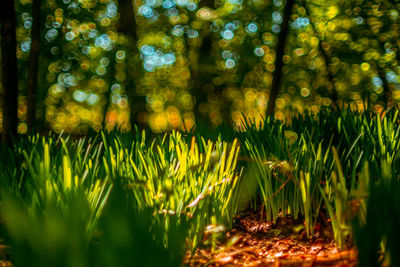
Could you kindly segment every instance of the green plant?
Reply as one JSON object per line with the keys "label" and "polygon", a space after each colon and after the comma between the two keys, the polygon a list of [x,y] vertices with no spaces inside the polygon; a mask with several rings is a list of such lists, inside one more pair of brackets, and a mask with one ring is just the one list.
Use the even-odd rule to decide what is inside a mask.
{"label": "green plant", "polygon": [[[170,217],[164,214],[176,215],[178,217],[190,216],[192,225],[189,231],[188,238],[191,242],[191,247],[196,247],[199,242],[199,238],[206,225],[211,223],[211,218],[215,217],[217,223],[231,225],[231,220],[236,212],[239,177],[235,170],[239,147],[235,139],[228,149],[228,144],[220,140],[215,143],[210,141],[200,140],[201,147],[196,141],[194,136],[189,145],[179,132],[172,132],[161,139],[155,140],[146,147],[144,134],[141,140],[136,140],[129,149],[123,147],[117,138],[112,145],[107,145],[105,138],[105,153],[103,160],[107,175],[113,179],[121,179],[132,195],[139,210],[146,208],[152,208],[155,214],[154,219],[165,225],[167,231]],[[169,236],[165,236],[166,243]]]}
{"label": "green plant", "polygon": [[[8,170],[15,169],[10,173],[20,173],[21,177],[9,177],[5,175],[11,171],[3,172],[1,179],[5,181],[10,181],[9,187],[2,187],[2,201],[1,217],[8,229],[3,229],[14,249],[15,255],[15,264],[25,266],[29,263],[30,266],[85,266],[86,262],[83,252],[91,240],[111,189],[111,184],[105,179],[95,178],[99,168],[98,159],[101,149],[100,145],[92,151],[90,144],[84,149],[84,139],[75,142],[69,147],[69,140],[59,139],[55,141],[51,138],[39,138],[34,136],[30,138],[31,144],[25,148],[15,147],[16,158],[23,158],[21,165],[7,166]],[[19,182],[15,184],[14,179]]]}
{"label": "green plant", "polygon": [[[366,215],[365,220],[360,221],[355,219],[353,222],[353,226],[355,234],[355,239],[359,252],[359,260],[360,266],[376,266],[384,264],[386,266],[399,266],[400,260],[398,253],[400,246],[398,242],[400,235],[399,227],[400,221],[400,176],[394,176],[389,163],[385,160],[382,160],[380,169],[372,169],[375,167],[366,165],[363,177],[371,181],[368,188],[369,196],[366,205]],[[370,173],[380,174],[373,179],[369,178]]]}
{"label": "green plant", "polygon": [[237,132],[244,148],[245,158],[258,184],[258,191],[267,213],[267,220],[275,221],[278,216],[293,215],[296,219],[299,215],[304,217],[308,236],[313,235],[313,227],[320,214],[322,209],[327,212],[332,223],[335,239],[339,247],[343,247],[351,234],[351,219],[355,216],[349,212],[355,202],[361,209],[356,216],[360,222],[365,221],[367,190],[370,180],[363,175],[365,162],[369,162],[374,176],[378,177],[379,171],[384,160],[387,164],[394,176],[399,174],[398,168],[393,166],[399,166],[400,136],[400,127],[398,117],[398,109],[389,110],[385,115],[376,114],[369,109],[360,114],[349,109],[339,109],[335,111],[327,109],[323,109],[317,114],[308,113],[293,116],[288,124],[269,117],[265,118],[264,124],[256,125],[253,121],[243,120],[244,129]]}

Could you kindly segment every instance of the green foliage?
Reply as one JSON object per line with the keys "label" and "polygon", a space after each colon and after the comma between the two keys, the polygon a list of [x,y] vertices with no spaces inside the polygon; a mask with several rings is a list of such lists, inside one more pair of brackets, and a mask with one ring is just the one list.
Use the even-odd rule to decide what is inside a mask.
{"label": "green foliage", "polygon": [[[311,134],[306,131],[307,127],[294,129],[288,126],[279,121],[268,118],[262,128],[258,130],[254,125],[247,121],[245,132],[241,134],[242,142],[245,143],[246,152],[253,161],[250,165],[254,172],[259,184],[259,189],[263,201],[266,206],[267,220],[273,219],[274,223],[280,214],[284,215],[289,214],[296,218],[300,215],[305,216],[306,224],[307,234],[312,235],[315,221],[313,218],[318,214],[322,199],[318,188],[319,184],[325,183],[333,165],[332,157],[329,157],[331,142],[323,146],[323,141],[315,142]],[[306,123],[307,119],[302,122]]]}
{"label": "green foliage", "polygon": [[356,243],[359,250],[360,260],[360,266],[375,266],[383,264],[393,266],[400,264],[400,259],[398,254],[399,248],[398,242],[400,235],[398,227],[400,220],[399,214],[400,208],[399,202],[400,190],[400,183],[399,176],[394,176],[390,166],[386,160],[383,160],[379,169],[368,168],[368,164],[364,175],[369,175],[368,170],[379,175],[379,179],[374,179],[369,185],[369,196],[366,207],[366,216],[364,224],[354,220],[355,237]]}
{"label": "green foliage", "polygon": [[[215,142],[200,139],[201,147],[194,137],[188,144],[179,132],[174,132],[147,143],[144,132],[135,136],[97,136],[79,139],[31,136],[27,138],[21,138],[20,146],[15,146],[11,151],[5,148],[2,155],[5,159],[10,154],[13,165],[1,163],[1,202],[2,236],[7,236],[17,265],[26,266],[28,261],[30,266],[91,266],[95,263],[106,266],[123,266],[148,254],[148,259],[142,259],[142,266],[170,265],[175,266],[182,262],[185,248],[195,249],[199,244],[205,227],[210,224],[230,226],[236,212],[239,178],[236,168],[239,147],[236,140],[230,145],[220,140]],[[158,256],[150,255],[149,249]],[[138,253],[126,253],[133,250]]]}
{"label": "green foliage", "polygon": [[383,167],[391,173],[391,177],[399,177],[399,170],[394,166],[400,166],[399,147],[400,127],[398,116],[398,109],[393,109],[384,114],[379,115],[368,110],[363,113],[357,113],[347,109],[336,111],[323,110],[315,115],[309,113],[292,118],[291,122],[286,124],[268,117],[263,125],[257,125],[253,122],[248,120],[244,121],[245,129],[237,134],[244,145],[244,152],[250,159],[249,167],[258,183],[258,191],[265,208],[268,220],[275,221],[278,216],[292,216],[296,218],[300,215],[304,217],[308,237],[313,235],[316,221],[320,216],[320,212],[327,212],[332,224],[335,239],[338,246],[343,247],[352,233],[351,221],[356,217],[360,225],[366,225],[367,209],[366,205],[370,184],[379,183],[383,178],[380,171]]}
{"label": "green foliage", "polygon": [[[10,165],[3,161],[1,179],[3,183],[8,182],[8,186],[2,186],[2,206],[1,215],[7,227],[7,234],[15,250],[16,264],[22,266],[86,266],[84,250],[92,238],[96,229],[97,222],[104,207],[111,189],[111,185],[107,178],[103,179],[97,177],[99,170],[98,158],[101,152],[101,145],[94,149],[84,138],[75,142],[68,139],[57,138],[40,138],[37,134],[22,142],[20,147],[14,147],[12,162],[18,163],[14,165]],[[10,177],[9,173],[19,174]]]}
{"label": "green foliage", "polygon": [[141,140],[133,141],[130,149],[122,146],[117,137],[112,144],[108,145],[104,135],[105,147],[105,153],[103,159],[103,164],[108,177],[115,179],[121,179],[127,189],[132,192],[132,196],[139,210],[150,207],[154,209],[155,214],[154,219],[167,228],[170,224],[168,214],[180,217],[190,216],[193,226],[188,235],[192,247],[196,247],[199,242],[199,235],[207,224],[211,224],[212,218],[215,218],[217,224],[231,225],[231,219],[236,214],[238,184],[239,179],[235,171],[239,147],[235,139],[228,149],[228,144],[220,140],[215,143],[202,138],[197,143],[194,136],[189,144],[179,132],[173,132],[146,145],[144,133]]}
{"label": "green foliage", "polygon": [[[131,192],[124,189],[120,181],[116,181],[105,210],[100,219],[99,226],[99,234],[90,245],[88,250],[90,254],[91,261],[99,266],[132,266],[133,263],[138,266],[180,266],[185,251],[186,235],[190,224],[189,220],[180,219],[176,216],[165,214],[169,221],[168,229],[164,229],[164,225],[154,221],[154,216],[153,209],[149,208],[145,208],[139,211],[137,206],[132,197]],[[165,235],[169,237],[167,243],[163,242]]]}
{"label": "green foliage", "polygon": [[[11,246],[12,258],[16,265],[47,266],[90,266],[94,264],[101,266],[124,266],[141,258],[140,266],[179,265],[186,250],[193,251],[200,245],[216,246],[218,236],[232,225],[232,220],[240,207],[255,206],[260,200],[268,220],[276,221],[279,216],[291,216],[297,219],[304,219],[307,236],[314,237],[316,223],[331,224],[336,244],[341,249],[354,238],[360,250],[360,263],[380,263],[384,255],[384,261],[397,265],[398,212],[400,149],[400,125],[397,108],[380,115],[370,111],[357,113],[348,109],[332,111],[324,109],[318,114],[308,113],[294,117],[287,123],[267,117],[261,126],[250,120],[243,121],[244,128],[233,131],[226,130],[214,141],[204,139],[202,127],[186,133],[174,132],[150,138],[143,132],[121,134],[113,133],[92,136],[75,140],[70,137],[56,136],[40,137],[36,135],[20,138],[13,148],[1,147],[0,185],[1,191],[1,234]],[[221,135],[233,141],[223,142]]]}

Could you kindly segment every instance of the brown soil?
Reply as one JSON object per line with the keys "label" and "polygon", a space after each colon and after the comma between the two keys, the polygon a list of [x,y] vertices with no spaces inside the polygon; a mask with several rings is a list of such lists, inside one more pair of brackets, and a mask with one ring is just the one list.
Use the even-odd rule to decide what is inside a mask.
{"label": "brown soil", "polygon": [[188,252],[185,259],[185,265],[190,266],[226,267],[233,266],[300,266],[357,266],[357,249],[349,242],[342,251],[338,249],[333,241],[333,234],[329,223],[317,223],[314,230],[315,234],[311,238],[307,238],[306,231],[302,222],[291,218],[279,218],[275,226],[273,223],[260,221],[260,214],[248,210],[245,214],[237,217],[233,229],[225,234],[222,242],[219,242],[214,251],[209,248],[198,248],[192,257]]}

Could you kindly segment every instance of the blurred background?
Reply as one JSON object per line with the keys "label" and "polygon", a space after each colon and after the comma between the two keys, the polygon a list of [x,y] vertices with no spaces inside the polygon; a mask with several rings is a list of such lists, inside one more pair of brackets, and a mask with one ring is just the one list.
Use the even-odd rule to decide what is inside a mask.
{"label": "blurred background", "polygon": [[[190,129],[199,118],[207,119],[214,128],[224,122],[240,123],[243,115],[259,121],[268,113],[282,120],[294,111],[317,110],[320,106],[347,103],[353,107],[362,109],[366,101],[379,111],[400,101],[399,65],[400,53],[400,2],[393,0],[247,0],[47,0],[15,0],[16,38],[18,77],[18,133],[27,133],[28,126],[41,131],[52,130],[83,134],[90,130],[113,129],[130,130],[134,124],[144,127],[149,126],[154,133],[172,129]],[[0,88],[0,94],[4,94],[4,88]],[[7,104],[2,100],[1,107]]]}

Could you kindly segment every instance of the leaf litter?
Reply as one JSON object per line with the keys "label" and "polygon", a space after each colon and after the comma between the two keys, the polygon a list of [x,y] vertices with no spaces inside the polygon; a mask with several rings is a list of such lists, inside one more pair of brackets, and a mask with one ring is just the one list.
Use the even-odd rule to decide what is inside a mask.
{"label": "leaf litter", "polygon": [[316,223],[313,236],[307,238],[306,230],[303,221],[294,219],[288,216],[284,217],[279,217],[275,225],[271,222],[267,222],[262,220],[259,212],[249,210],[236,217],[235,222],[231,231],[225,233],[219,241],[214,249],[209,246],[203,246],[199,248],[193,253],[187,252],[184,262],[184,266],[199,267],[197,266],[217,267],[244,266],[242,267],[269,266],[283,266],[291,267],[298,266],[302,267],[315,266],[335,266],[350,267],[357,266],[358,260],[358,255],[357,250],[351,240],[348,240],[342,251],[338,249],[334,242],[333,233],[329,221],[325,222],[321,220]]}

